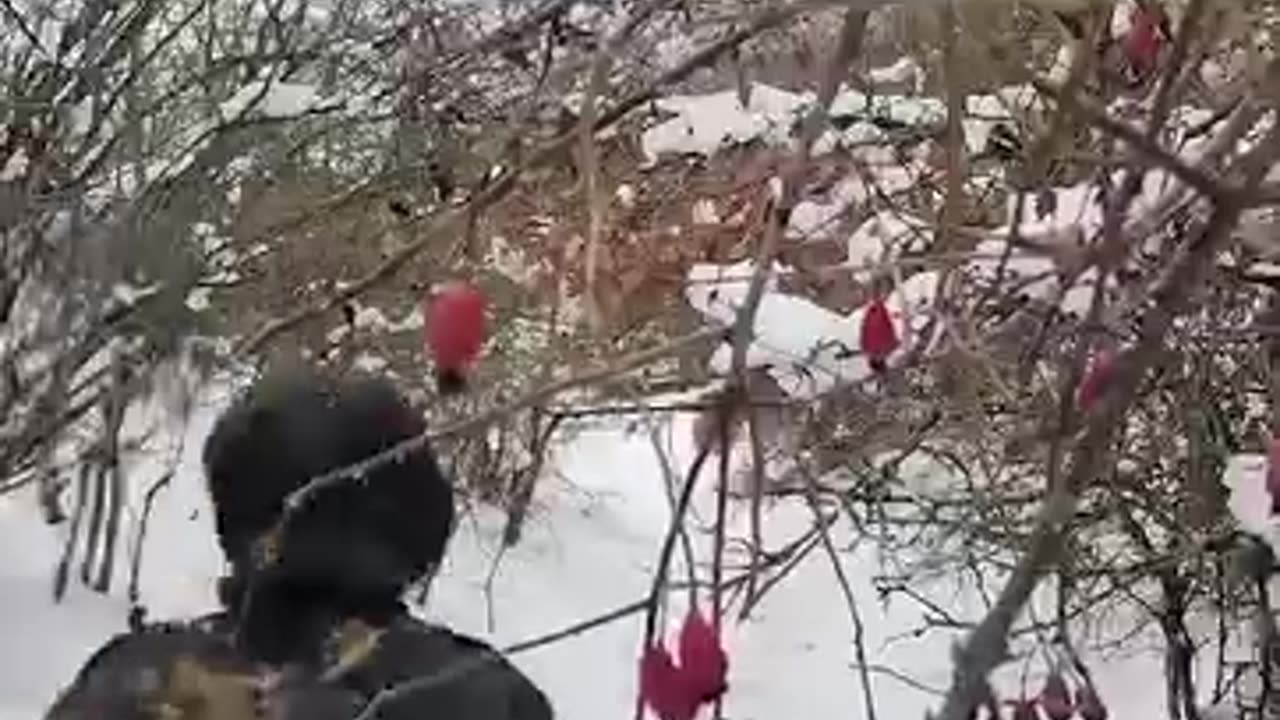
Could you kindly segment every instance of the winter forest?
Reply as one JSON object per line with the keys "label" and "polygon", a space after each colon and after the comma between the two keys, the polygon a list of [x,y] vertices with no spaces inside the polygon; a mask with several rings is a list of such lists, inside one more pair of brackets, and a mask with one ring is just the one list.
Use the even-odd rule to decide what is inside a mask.
{"label": "winter forest", "polygon": [[[96,648],[141,622],[195,616],[215,608],[224,561],[216,541],[200,450],[217,416],[239,390],[272,368],[302,366],[388,378],[426,414],[429,441],[453,486],[457,518],[442,563],[404,598],[414,615],[485,640],[542,689],[561,720],[1152,719],[1280,718],[1280,562],[1280,53],[1280,2],[1251,0],[0,0],[0,720],[39,719]],[[691,706],[673,688],[718,662],[724,686]],[[360,484],[359,463],[324,480]],[[689,653],[690,619],[705,643]]]}

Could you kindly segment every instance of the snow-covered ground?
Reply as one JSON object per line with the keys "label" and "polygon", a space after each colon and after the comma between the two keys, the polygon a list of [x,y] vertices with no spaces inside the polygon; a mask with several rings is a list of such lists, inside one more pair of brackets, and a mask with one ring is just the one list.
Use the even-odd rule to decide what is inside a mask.
{"label": "snow-covered ground", "polygon": [[[669,514],[662,470],[650,435],[610,422],[582,428],[557,451],[553,469],[544,477],[524,540],[504,556],[488,594],[485,589],[502,523],[496,513],[485,510],[461,521],[446,564],[429,600],[428,615],[502,645],[535,637],[634,602],[644,596]],[[739,720],[789,718],[821,720],[864,716],[858,676],[853,664],[852,626],[827,556],[817,550],[774,589],[749,621],[727,625],[732,677],[726,715]],[[41,524],[32,494],[18,493],[0,498],[0,636],[6,641],[0,677],[0,720],[35,718],[93,648],[125,627],[124,582],[107,598],[89,593],[73,581],[67,599],[60,606],[50,602],[51,579],[65,530]],[[156,504],[145,548],[141,592],[154,617],[189,614],[213,607],[212,583],[220,567],[199,470],[199,446],[227,392],[220,388],[208,391],[187,429],[180,470]],[[874,549],[867,547],[841,557],[866,626],[866,642],[879,718],[919,718],[938,698],[900,678],[926,688],[944,688],[948,680],[950,636],[941,631],[916,634],[923,625],[919,609],[905,604],[880,605],[869,580],[878,571]],[[514,657],[546,690],[564,720],[628,717],[632,707],[642,616],[632,616]],[[1094,661],[1097,682],[1115,717],[1154,718],[1163,704],[1159,657],[1154,650],[1133,656]],[[766,511],[766,538],[774,547],[811,526],[809,512],[802,503],[778,502]],[[661,437],[677,470],[687,466],[693,452],[689,417],[679,416],[661,428]],[[134,466],[134,516],[140,506],[140,496],[173,446],[160,442],[151,461]],[[975,615],[981,609],[969,592],[934,589],[957,615]],[[710,526],[712,477],[709,470],[694,507],[693,528]],[[745,535],[745,514],[742,507],[733,509],[729,533]],[[848,526],[832,528],[840,546],[851,537]],[[1017,681],[1020,665],[1008,668],[1006,680]]]}

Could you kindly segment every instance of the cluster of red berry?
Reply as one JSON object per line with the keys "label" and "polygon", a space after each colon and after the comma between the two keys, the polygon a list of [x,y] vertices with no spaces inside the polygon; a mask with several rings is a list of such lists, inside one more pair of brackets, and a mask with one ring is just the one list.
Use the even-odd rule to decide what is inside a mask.
{"label": "cluster of red berry", "polygon": [[727,689],[728,658],[720,642],[718,629],[707,622],[697,607],[692,607],[686,617],[678,639],[678,665],[660,640],[646,648],[640,663],[640,696],[645,705],[651,709],[660,720],[692,720],[701,707],[715,702]]}

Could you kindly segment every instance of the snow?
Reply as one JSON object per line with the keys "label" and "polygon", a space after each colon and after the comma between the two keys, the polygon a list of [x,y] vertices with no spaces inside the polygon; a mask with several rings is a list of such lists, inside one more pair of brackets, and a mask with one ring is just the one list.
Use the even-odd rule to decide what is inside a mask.
{"label": "snow", "polygon": [[362,352],[353,360],[352,365],[355,369],[363,372],[374,373],[381,372],[387,369],[389,365],[389,361],[383,357],[377,356],[367,352]]}
{"label": "snow", "polygon": [[363,306],[358,303],[351,303],[355,309],[353,323],[357,329],[376,331],[385,331],[391,324],[382,311],[378,308],[371,306]]}
{"label": "snow", "polygon": [[629,184],[620,184],[615,191],[615,197],[624,209],[631,209],[635,206],[637,195],[635,188]]}
{"label": "snow", "polygon": [[[812,93],[793,93],[760,83],[751,84],[747,107],[743,107],[735,90],[695,96],[671,96],[656,103],[662,111],[676,115],[643,132],[642,144],[647,163],[653,163],[663,154],[688,154],[709,156],[727,144],[759,140],[773,146],[784,146],[792,142],[794,125],[815,100]],[[816,140],[813,151],[819,155],[841,148],[884,148],[890,134],[869,119],[910,127],[937,126],[946,120],[946,105],[936,98],[890,93],[868,95],[852,88],[836,93],[829,115],[854,119],[844,127],[826,129]],[[967,98],[967,117],[962,120],[968,149],[972,154],[982,151],[996,122],[1012,120],[1011,108],[1033,108],[1039,102],[1034,90],[1028,86],[1008,86],[991,95],[975,95]],[[919,71],[918,65],[908,59],[882,69],[886,78]],[[883,162],[893,163],[892,154]]]}
{"label": "snow", "polygon": [[142,287],[137,287],[124,282],[116,282],[111,289],[111,294],[114,299],[125,306],[131,306],[159,292],[162,287],[158,284]]}
{"label": "snow", "polygon": [[1248,51],[1240,46],[1219,55],[1218,59],[1207,58],[1199,68],[1200,79],[1209,88],[1225,88],[1231,86],[1236,79],[1240,78],[1248,72]]}
{"label": "snow", "polygon": [[1230,457],[1223,473],[1223,484],[1229,489],[1228,508],[1242,530],[1260,537],[1280,554],[1280,519],[1270,513],[1271,499],[1266,489],[1265,478],[1267,467],[1266,455],[1258,454],[1238,454]]}
{"label": "snow", "polygon": [[326,333],[326,340],[330,345],[334,345],[343,341],[350,333],[352,328],[347,324],[343,324],[334,327]]}
{"label": "snow", "polygon": [[1063,84],[1067,81],[1069,73],[1074,61],[1075,54],[1073,45],[1067,44],[1063,44],[1059,49],[1055,56],[1054,62],[1048,73],[1048,77],[1050,81],[1056,84]]}
{"label": "snow", "polygon": [[495,236],[490,239],[490,244],[485,256],[485,265],[495,270],[516,284],[528,287],[544,272],[543,259],[531,261],[520,247],[512,244],[504,236]]}
{"label": "snow", "polygon": [[851,267],[862,268],[893,260],[905,249],[913,245],[918,246],[923,244],[917,241],[928,236],[929,227],[923,220],[895,211],[885,210],[877,213],[865,221],[851,234],[846,243],[847,253],[846,264]]}
{"label": "snow", "polygon": [[694,225],[715,225],[720,223],[721,219],[715,201],[709,198],[701,198],[691,207],[691,220]]}
{"label": "snow", "polygon": [[211,308],[211,289],[206,287],[198,287],[192,289],[188,294],[184,301],[184,305],[194,312],[204,312]]}
{"label": "snow", "polygon": [[1124,38],[1131,29],[1133,22],[1132,16],[1137,7],[1135,0],[1119,0],[1113,8],[1110,20],[1110,33],[1112,38],[1118,40]]}
{"label": "snow", "polygon": [[976,118],[995,120],[1006,120],[1012,118],[1006,100],[999,95],[985,94],[973,94],[965,97],[967,113]]}
{"label": "snow", "polygon": [[825,199],[807,199],[798,203],[792,210],[786,232],[788,238],[809,238],[823,236],[835,228],[831,227],[844,215],[856,211],[872,194],[861,177],[855,175],[843,179],[833,186]]}
{"label": "snow", "polygon": [[3,167],[0,167],[0,182],[8,183],[16,181],[25,176],[28,170],[29,160],[24,150],[20,149],[11,156]]}
{"label": "snow", "polygon": [[879,145],[888,141],[887,133],[870,122],[862,121],[857,121],[842,130],[828,130],[823,133],[814,144],[814,154],[819,155],[830,152],[838,148],[854,148],[869,145]]}
{"label": "snow", "polygon": [[[504,520],[495,510],[480,509],[460,523],[447,560],[433,588],[426,615],[501,645],[540,636],[636,601],[647,591],[654,559],[670,516],[662,469],[649,434],[625,431],[620,421],[583,426],[555,450],[554,471],[542,479],[523,541],[503,555],[488,593],[486,587]],[[726,714],[741,718],[802,717],[823,720],[862,715],[861,688],[853,663],[851,623],[826,555],[819,549],[809,554],[764,600],[748,621],[726,624],[731,671]],[[49,602],[51,572],[63,531],[39,523],[30,492],[0,497],[0,585],[7,602],[0,629],[20,663],[8,663],[0,678],[0,719],[36,717],[94,647],[124,627],[126,609],[119,587],[108,598],[87,593],[74,584],[61,606]],[[214,607],[212,581],[221,568],[199,472],[199,446],[228,392],[209,387],[185,434],[180,468],[170,487],[159,493],[145,547],[140,593],[153,618],[187,615]],[[865,645],[880,716],[921,717],[938,699],[897,678],[932,688],[947,686],[952,632],[929,629],[919,608],[900,600],[878,602],[873,580],[882,571],[870,542],[839,555],[866,628]],[[546,690],[563,720],[626,716],[631,707],[642,617],[630,616],[512,658]],[[1136,655],[1093,660],[1097,682],[1115,717],[1147,717],[1161,699],[1159,654],[1140,650]],[[810,512],[801,502],[775,501],[766,508],[765,542],[776,549],[811,526]],[[658,427],[657,437],[680,474],[692,458],[691,417],[679,416]],[[982,607],[971,588],[957,587],[952,576],[933,589],[958,615],[975,614]],[[134,467],[129,522],[136,516],[141,492],[159,472],[157,457],[168,457],[171,447]],[[691,527],[705,527],[713,515],[712,473],[705,474],[695,497]],[[923,460],[911,468],[913,488],[926,493],[942,470]],[[746,536],[748,512],[735,504],[730,511],[729,535]],[[668,626],[681,616],[685,593],[674,592],[668,612]],[[999,674],[1011,694],[1023,663],[1014,663]],[[708,534],[693,532],[699,561],[706,561]],[[840,521],[831,530],[842,548],[852,529]]]}
{"label": "snow", "polygon": [[645,155],[652,163],[663,153],[710,155],[727,143],[740,143],[758,139],[775,144],[790,143],[792,123],[805,103],[803,96],[754,82],[751,87],[747,106],[743,107],[736,90],[697,96],[673,96],[657,101],[658,109],[677,116],[643,132],[642,143]]}
{"label": "snow", "polygon": [[926,75],[925,71],[915,59],[908,56],[904,56],[888,66],[872,68],[868,72],[868,80],[874,86],[889,84],[898,85],[909,84],[914,92],[920,92]]}
{"label": "snow", "polygon": [[[642,147],[648,163],[652,163],[665,154],[709,156],[728,144],[759,141],[776,146],[785,146],[793,142],[793,126],[816,101],[812,93],[793,93],[761,83],[751,83],[745,108],[736,90],[700,95],[675,95],[655,102],[660,111],[676,115],[643,132]],[[833,117],[869,115],[883,121],[914,126],[943,122],[946,115],[945,105],[935,98],[890,94],[867,95],[857,90],[845,90],[836,95],[830,113]],[[829,130],[820,137],[816,148],[818,152],[826,152],[839,146],[850,147],[882,141],[886,136],[881,129],[867,122],[856,121],[842,131]]]}
{"label": "snow", "polygon": [[252,108],[267,117],[281,118],[299,115],[317,105],[319,98],[318,90],[313,85],[277,82],[267,85],[262,82],[253,82],[247,84],[219,106],[224,119],[236,118]]}

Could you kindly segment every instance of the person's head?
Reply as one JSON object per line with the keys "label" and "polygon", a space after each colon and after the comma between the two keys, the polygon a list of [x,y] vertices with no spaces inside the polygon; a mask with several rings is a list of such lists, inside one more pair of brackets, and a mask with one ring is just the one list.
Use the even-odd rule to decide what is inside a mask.
{"label": "person's head", "polygon": [[[426,444],[370,469],[357,478],[341,480],[316,491],[281,524],[286,498],[316,477],[359,462],[425,432],[425,422],[388,380],[360,377],[340,378],[304,371],[295,371],[259,380],[224,412],[206,441],[203,458],[220,544],[232,566],[236,586],[248,581],[312,601],[337,605],[395,603],[405,588],[433,568],[441,559],[454,519],[452,489]],[[272,546],[274,559],[264,563],[261,557],[264,545]]]}

